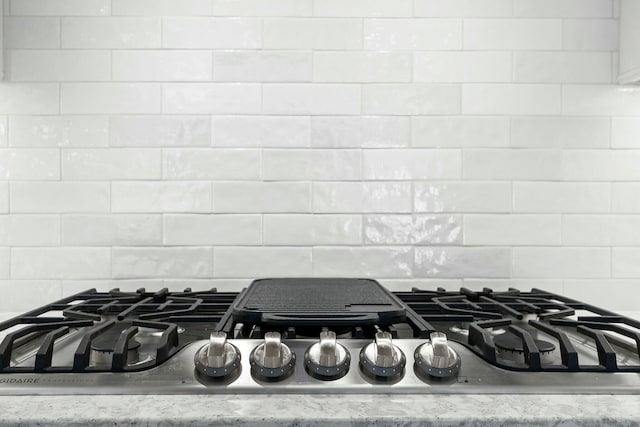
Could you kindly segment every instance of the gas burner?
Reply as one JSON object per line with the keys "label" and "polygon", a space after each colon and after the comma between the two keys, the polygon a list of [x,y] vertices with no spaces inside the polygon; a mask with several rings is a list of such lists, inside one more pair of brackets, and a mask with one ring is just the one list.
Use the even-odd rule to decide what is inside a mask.
{"label": "gas burner", "polygon": [[[109,367],[112,365],[116,344],[118,340],[124,331],[114,328],[113,328],[96,337],[92,342],[90,357],[91,365],[98,367]],[[129,339],[127,342],[127,364],[135,364],[140,362],[140,354],[139,350],[141,345],[136,339]]]}
{"label": "gas burner", "polygon": [[[503,359],[518,362],[524,362],[524,351],[523,340],[512,333],[508,332],[494,337],[494,343],[496,348]],[[543,360],[547,360],[549,356],[556,348],[554,344],[545,340],[534,339],[534,343],[538,349]]]}

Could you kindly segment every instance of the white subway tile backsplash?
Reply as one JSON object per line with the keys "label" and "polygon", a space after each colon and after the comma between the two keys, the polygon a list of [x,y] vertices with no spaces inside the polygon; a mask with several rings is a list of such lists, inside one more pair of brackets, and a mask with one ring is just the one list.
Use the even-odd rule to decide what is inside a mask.
{"label": "white subway tile backsplash", "polygon": [[519,115],[549,115],[560,114],[563,101],[560,85],[530,84],[464,84],[462,88],[462,110],[463,114],[494,115],[506,114]]}
{"label": "white subway tile backsplash", "polygon": [[313,275],[320,277],[373,277],[377,278],[394,277],[411,277],[413,268],[413,249],[409,247],[313,247]]}
{"label": "white subway tile backsplash", "polygon": [[511,143],[513,147],[530,148],[608,148],[610,139],[610,124],[608,118],[560,117],[512,117],[511,122]]}
{"label": "white subway tile backsplash", "polygon": [[299,215],[284,214],[280,215],[264,215],[264,245],[290,245],[301,246],[324,245],[362,245],[362,218],[358,215],[317,215],[303,214]]}
{"label": "white subway tile backsplash", "polygon": [[161,23],[159,18],[149,17],[116,17],[92,18],[84,17],[80,18],[70,17],[61,19],[61,48],[110,49],[161,48]]}
{"label": "white subway tile backsplash", "polygon": [[30,180],[34,181],[45,180],[58,180],[60,177],[60,154],[58,150],[54,149],[0,149],[0,179],[9,180]]}
{"label": "white subway tile backsplash", "polygon": [[509,143],[509,136],[510,122],[508,117],[474,117],[452,116],[438,116],[436,117],[412,117],[411,121],[412,127],[412,146],[419,147],[459,148],[478,147],[507,147]]}
{"label": "white subway tile backsplash", "polygon": [[612,276],[618,278],[636,278],[640,277],[640,263],[637,262],[640,255],[640,248],[635,247],[633,248],[623,248],[619,247],[612,249]]}
{"label": "white subway tile backsplash", "polygon": [[182,0],[178,1],[170,0],[111,0],[112,6],[112,15],[137,16],[153,16],[157,15],[180,16],[188,16],[211,15],[211,0]]}
{"label": "white subway tile backsplash", "polygon": [[8,121],[6,116],[0,116],[0,147],[6,146],[8,138],[7,137],[7,129]]}
{"label": "white subway tile backsplash", "polygon": [[241,149],[227,150],[223,149],[217,150],[191,149],[164,149],[162,170],[165,179],[178,180],[256,180],[260,178],[260,152],[256,150],[245,150]]}
{"label": "white subway tile backsplash", "polygon": [[614,51],[618,49],[618,22],[614,19],[567,19],[563,21],[563,49],[567,50]]}
{"label": "white subway tile backsplash", "polygon": [[160,181],[156,182],[113,182],[112,187],[112,212],[153,213],[174,212],[179,213],[186,212],[203,213],[212,212],[213,196],[211,184],[206,182],[181,182]]}
{"label": "white subway tile backsplash", "polygon": [[11,133],[9,137],[9,144],[14,147],[103,147],[109,144],[108,137],[109,125],[107,117],[95,116],[14,116],[10,118]]}
{"label": "white subway tile backsplash", "polygon": [[206,51],[185,51],[173,50],[169,51],[157,50],[125,50],[112,52],[112,78],[116,81],[201,81],[212,80],[212,60],[211,53]]}
{"label": "white subway tile backsplash", "polygon": [[445,52],[432,52],[414,52],[413,71],[413,80],[417,82],[506,82],[511,81],[512,71],[512,52],[475,52],[467,51]]}
{"label": "white subway tile backsplash", "polygon": [[457,179],[461,178],[462,167],[460,150],[413,149],[409,150],[393,149],[377,149],[375,150],[364,150],[363,155],[363,174],[365,179],[372,180],[399,180],[422,179]]}
{"label": "white subway tile backsplash", "polygon": [[464,216],[464,244],[476,246],[491,245],[508,245],[513,246],[536,245],[561,245],[561,215],[474,215]]}
{"label": "white subway tile backsplash", "polygon": [[310,184],[305,182],[218,182],[214,185],[215,201],[215,211],[227,213],[235,212],[260,213],[285,213],[289,212],[296,213],[309,212],[310,208],[311,188]]}
{"label": "white subway tile backsplash", "polygon": [[473,180],[557,180],[561,178],[563,173],[563,155],[559,150],[523,150],[501,149],[468,149],[463,151],[463,178]]}
{"label": "white subway tile backsplash", "polygon": [[379,245],[456,245],[462,243],[462,216],[458,215],[367,215],[364,219],[364,244]]}
{"label": "white subway tile backsplash", "polygon": [[627,116],[640,115],[640,88],[629,86],[599,85],[564,85],[562,92],[562,112],[566,115],[586,115],[590,116],[609,115]]}
{"label": "white subway tile backsplash", "polygon": [[557,17],[580,18],[586,18],[611,17],[613,8],[612,0],[513,0],[514,15],[518,16],[541,17]]}
{"label": "white subway tile backsplash", "polygon": [[16,84],[0,83],[0,114],[14,114],[18,115],[22,114],[26,115],[37,114],[55,114],[59,112],[59,94],[57,84],[47,83],[20,83]]}
{"label": "white subway tile backsplash", "polygon": [[528,83],[559,83],[563,82],[578,83],[610,83],[612,79],[612,58],[610,52],[514,52],[514,81]]}
{"label": "white subway tile backsplash", "polygon": [[0,182],[0,213],[7,213],[9,209],[9,187],[8,182]]}
{"label": "white subway tile backsplash", "polygon": [[162,48],[208,49],[245,49],[260,48],[262,43],[261,19],[251,18],[228,18],[196,17],[167,17],[162,20]]}
{"label": "white subway tile backsplash", "polygon": [[262,241],[262,224],[261,215],[183,215],[164,215],[164,244],[170,245],[260,245]]}
{"label": "white subway tile backsplash", "polygon": [[360,116],[356,117],[350,116],[345,117],[337,116],[325,116],[323,117],[312,117],[311,122],[311,145],[315,147],[338,148],[354,148],[367,147],[371,148],[394,147],[405,147],[409,145],[411,129],[411,123],[409,117],[377,116]]}
{"label": "white subway tile backsplash", "polygon": [[344,50],[361,49],[363,45],[363,25],[361,19],[339,18],[332,19],[304,18],[266,18],[263,22],[263,34],[262,49],[312,49],[316,50],[333,49]]}
{"label": "white subway tile backsplash", "polygon": [[444,183],[430,182],[415,182],[414,187],[414,211],[419,212],[474,212],[507,213],[512,211],[512,184],[507,182],[448,182]]}
{"label": "white subway tile backsplash", "polygon": [[334,51],[320,51],[313,54],[313,80],[319,82],[409,82],[411,78],[411,54],[406,52],[356,52]]}
{"label": "white subway tile backsplash", "polygon": [[460,85],[396,84],[376,84],[364,86],[362,96],[363,113],[374,115],[446,115],[461,113],[460,92]]}
{"label": "white subway tile backsplash", "polygon": [[306,82],[311,81],[312,73],[312,52],[300,51],[276,51],[214,51],[213,56],[213,79],[217,81],[240,82]]}
{"label": "white subway tile backsplash", "polygon": [[114,247],[112,255],[112,277],[117,278],[147,278],[151,277],[164,278],[190,278],[211,277],[213,272],[213,258],[212,249],[195,247],[170,247],[140,248]]}
{"label": "white subway tile backsplash", "polygon": [[611,185],[612,189],[612,202],[611,207],[613,212],[628,213],[640,213],[640,183],[630,182],[628,183],[614,183]]}
{"label": "white subway tile backsplash", "polygon": [[110,53],[106,51],[62,50],[12,50],[10,54],[10,68],[8,72],[12,81],[104,81],[110,79]]}
{"label": "white subway tile backsplash", "polygon": [[67,278],[74,279],[107,278],[111,276],[111,249],[88,247],[79,248],[65,247],[56,247],[54,248],[12,248],[11,253],[11,277],[17,279],[56,279]]}
{"label": "white subway tile backsplash", "polygon": [[361,89],[359,85],[351,84],[267,84],[262,86],[262,111],[267,114],[282,115],[306,115],[311,114],[315,115],[338,114],[359,114],[361,110]]}
{"label": "white subway tile backsplash", "polygon": [[210,117],[157,115],[159,116],[111,116],[110,121],[110,145],[116,147],[196,147],[209,146],[211,142],[211,122]]}
{"label": "white subway tile backsplash", "polygon": [[437,17],[509,17],[512,15],[513,5],[512,7],[513,0],[414,0],[414,16]]}
{"label": "white subway tile backsplash", "polygon": [[[0,302],[0,312],[17,312],[31,310],[35,307],[43,306],[59,299],[63,296],[61,282],[56,280],[2,280],[0,283],[0,291],[12,296],[9,298],[3,298]],[[64,295],[70,295],[69,293],[65,293]],[[6,258],[7,265],[9,260]],[[86,286],[83,290],[87,290]]]}
{"label": "white subway tile backsplash", "polygon": [[60,21],[58,18],[42,17],[14,17],[8,16],[4,18],[4,37],[5,48],[10,49],[48,49],[60,47]]}
{"label": "white subway tile backsplash", "polygon": [[161,112],[161,89],[160,84],[152,83],[62,83],[61,88],[61,113],[66,114],[155,114]]}
{"label": "white subway tile backsplash", "polygon": [[640,118],[632,117],[615,117],[611,119],[611,148],[640,148]]}
{"label": "white subway tile backsplash", "polygon": [[213,145],[219,147],[308,147],[310,143],[310,119],[306,117],[264,116],[221,116],[213,118]]}
{"label": "white subway tile backsplash", "polygon": [[515,212],[548,213],[600,213],[609,211],[611,203],[611,186],[607,183],[579,183],[557,182],[513,182],[513,207]]}
{"label": "white subway tile backsplash", "polygon": [[407,182],[315,182],[313,186],[313,213],[357,213],[361,212],[384,213],[404,213],[411,212],[412,206],[411,184]]}
{"label": "white subway tile backsplash", "polygon": [[176,114],[251,114],[260,112],[261,106],[261,89],[259,84],[234,84],[212,83],[168,83],[163,85],[162,96],[162,105],[163,113]]}
{"label": "white subway tile backsplash", "polygon": [[312,263],[311,248],[297,247],[222,247],[215,250],[214,272],[216,277],[227,277],[231,278],[238,277],[248,278],[263,277],[289,277],[310,276],[312,272]]}
{"label": "white subway tile backsplash", "polygon": [[364,48],[370,50],[458,50],[462,48],[462,21],[457,19],[364,19]]}
{"label": "white subway tile backsplash", "polygon": [[11,252],[10,248],[0,248],[0,278],[10,278],[11,274],[11,258],[10,254]]}
{"label": "white subway tile backsplash", "polygon": [[212,0],[213,14],[221,16],[308,16],[312,15],[313,9],[313,0]]}
{"label": "white subway tile backsplash", "polygon": [[450,278],[503,278],[510,277],[511,271],[511,249],[504,247],[415,247],[415,259],[414,276],[419,277]]}
{"label": "white subway tile backsplash", "polygon": [[464,50],[471,50],[561,50],[563,38],[562,20],[558,19],[464,19]]}
{"label": "white subway tile backsplash", "polygon": [[327,150],[323,149],[303,150],[285,149],[287,150],[264,150],[262,156],[262,179],[270,181],[297,181],[301,180],[346,181],[360,180],[362,176],[362,156],[360,150]]}
{"label": "white subway tile backsplash", "polygon": [[18,16],[102,16],[109,15],[111,8],[111,0],[10,0],[11,15]]}
{"label": "white subway tile backsplash", "polygon": [[161,150],[132,148],[114,149],[96,148],[98,149],[64,149],[62,156],[62,180],[125,180],[148,179],[160,179],[162,174]]}
{"label": "white subway tile backsplash", "polygon": [[569,245],[592,246],[636,246],[640,245],[640,218],[635,215],[568,215],[563,217],[563,244]]}
{"label": "white subway tile backsplash", "polygon": [[396,0],[392,2],[384,0],[323,0],[321,1],[315,1],[313,5],[313,12],[314,16],[330,17],[410,17],[413,13],[413,4],[412,0]]}
{"label": "white subway tile backsplash", "polygon": [[162,219],[160,215],[122,215],[95,214],[91,215],[63,215],[61,219],[62,225],[62,244],[70,246],[135,246],[158,245],[162,243]]}
{"label": "white subway tile backsplash", "polygon": [[583,295],[580,300],[601,307],[604,301],[614,307],[618,307],[618,310],[624,310],[633,311],[637,310],[637,299],[627,297],[637,291],[637,279],[570,279],[564,281],[564,293],[568,295]]}
{"label": "white subway tile backsplash", "polygon": [[58,215],[4,215],[0,217],[0,246],[56,246],[60,245],[60,220]]}
{"label": "white subway tile backsplash", "polygon": [[57,213],[108,212],[110,204],[110,188],[109,183],[103,182],[30,182],[12,182],[10,188],[10,212],[25,213]]}
{"label": "white subway tile backsplash", "polygon": [[568,278],[604,278],[610,276],[611,268],[611,256],[610,249],[597,247],[592,248],[576,247],[515,247],[513,251],[513,277]]}

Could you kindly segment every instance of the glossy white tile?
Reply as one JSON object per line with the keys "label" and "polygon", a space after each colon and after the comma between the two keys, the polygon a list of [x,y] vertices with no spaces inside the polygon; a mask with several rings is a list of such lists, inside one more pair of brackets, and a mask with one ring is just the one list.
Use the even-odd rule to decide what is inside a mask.
{"label": "glossy white tile", "polygon": [[513,207],[515,212],[548,213],[601,213],[610,211],[611,199],[611,186],[607,183],[579,183],[557,182],[513,182]]}
{"label": "glossy white tile", "polygon": [[62,227],[61,236],[63,245],[74,246],[142,246],[158,245],[162,244],[162,219],[160,215],[129,214],[117,215],[104,214],[92,215],[72,215],[62,215],[61,219]]}
{"label": "glossy white tile", "polygon": [[509,82],[512,77],[512,52],[474,52],[470,51],[440,52],[431,51],[427,52],[413,52],[413,82],[444,82],[448,83],[465,82]]}
{"label": "glossy white tile", "polygon": [[188,16],[211,15],[211,0],[182,0],[178,2],[171,0],[112,0],[112,15],[133,16],[154,16],[158,15],[167,16]]}
{"label": "glossy white tile", "polygon": [[528,148],[608,148],[610,144],[610,122],[608,118],[599,117],[511,117],[511,143],[513,147]]}
{"label": "glossy white tile", "polygon": [[7,180],[28,180],[32,181],[49,180],[58,180],[60,177],[60,154],[58,150],[54,149],[0,149],[0,179]]}
{"label": "glossy white tile", "polygon": [[313,5],[313,12],[314,16],[325,17],[411,17],[413,13],[413,2],[410,0],[398,0],[391,2],[384,0],[323,0],[321,1],[315,1]]}
{"label": "glossy white tile", "polygon": [[443,116],[431,117],[411,117],[412,139],[412,146],[417,147],[454,148],[485,147],[509,147],[509,137],[510,121],[508,117],[481,117],[459,116]]}
{"label": "glossy white tile", "polygon": [[521,246],[530,245],[560,245],[562,224],[561,215],[493,215],[472,214],[464,216],[464,244],[474,246],[497,245]]}
{"label": "glossy white tile", "polygon": [[62,179],[72,181],[93,180],[97,181],[104,180],[145,180],[160,179],[162,175],[162,163],[160,150],[131,148],[113,149],[98,148],[96,149],[64,149],[62,155]]}
{"label": "glossy white tile", "polygon": [[308,147],[310,143],[310,119],[306,117],[264,116],[219,116],[213,118],[213,145],[217,147]]}
{"label": "glossy white tile", "polygon": [[359,114],[361,110],[361,89],[359,85],[351,84],[265,84],[262,88],[262,112],[275,115],[310,115],[345,114]]}
{"label": "glossy white tile", "polygon": [[611,119],[611,148],[640,148],[640,118],[632,117],[615,117]]}
{"label": "glossy white tile", "polygon": [[312,261],[311,248],[295,247],[222,247],[215,250],[214,272],[216,277],[247,277],[251,278],[260,277],[291,277],[310,276],[312,272]]}
{"label": "glossy white tile", "polygon": [[612,79],[612,55],[608,52],[515,52],[513,62],[513,76],[515,82],[532,83],[610,83]]}
{"label": "glossy white tile", "polygon": [[563,176],[563,153],[558,150],[523,150],[501,149],[468,149],[463,151],[463,175],[464,179],[477,180],[558,180]]}
{"label": "glossy white tile", "polygon": [[266,213],[270,212],[279,213],[302,213],[310,211],[311,188],[310,183],[304,182],[217,182],[213,184],[215,196],[215,212],[234,213]]}
{"label": "glossy white tile", "polygon": [[263,34],[262,49],[312,49],[316,50],[337,49],[341,50],[362,49],[363,45],[363,25],[361,19],[343,18],[324,19],[320,18],[264,18],[263,23]]}
{"label": "glossy white tile", "polygon": [[264,245],[273,245],[309,246],[318,245],[362,245],[362,219],[360,215],[312,215],[308,214],[300,215],[285,214],[279,215],[264,215]]}
{"label": "glossy white tile", "polygon": [[437,17],[509,17],[512,15],[513,5],[512,7],[513,0],[414,0],[414,16]]}
{"label": "glossy white tile", "polygon": [[235,149],[231,150],[221,149],[212,150],[208,149],[165,149],[163,153],[163,178],[171,180],[256,180],[260,178],[260,154],[259,150]]}
{"label": "glossy white tile", "polygon": [[362,179],[362,155],[360,150],[347,150],[343,149],[337,150],[324,149],[302,150],[284,149],[286,150],[264,150],[262,154],[262,179],[270,181],[288,181],[311,180],[334,181],[350,181]]}
{"label": "glossy white tile", "polygon": [[562,19],[508,19],[464,19],[464,50],[558,50],[562,49]]}
{"label": "glossy white tile", "polygon": [[181,182],[159,181],[157,182],[113,182],[112,187],[112,201],[111,208],[113,212],[140,212],[159,213],[170,212],[181,213],[185,212],[204,213],[212,211],[213,196],[211,184],[206,182]]}
{"label": "glossy white tile", "polygon": [[412,276],[413,265],[412,258],[414,250],[410,247],[313,247],[313,275],[319,277],[373,277],[377,278],[394,277],[408,277]]}
{"label": "glossy white tile", "polygon": [[359,52],[337,51],[320,51],[313,54],[313,80],[319,82],[410,82],[412,73],[411,54],[406,52]]}
{"label": "glossy white tile", "polygon": [[110,81],[110,53],[106,51],[86,50],[26,50],[11,50],[10,55],[8,75],[12,81],[42,81],[46,82],[59,81]]}
{"label": "glossy white tile", "polygon": [[109,15],[111,8],[111,1],[107,0],[10,0],[11,14],[19,16],[102,16]]}
{"label": "glossy white tile", "polygon": [[336,148],[354,148],[367,147],[372,148],[395,147],[405,147],[409,145],[411,135],[411,125],[409,117],[379,116],[319,116],[311,118],[311,145],[315,147]]}
{"label": "glossy white tile", "polygon": [[5,47],[9,49],[50,49],[60,47],[60,19],[51,17],[18,17],[6,16],[4,19],[4,39]]}
{"label": "glossy white tile", "polygon": [[462,21],[457,19],[364,19],[364,48],[368,50],[458,50],[462,48]]}
{"label": "glossy white tile", "polygon": [[261,111],[261,85],[254,84],[195,83],[168,83],[163,85],[162,92],[162,112],[172,114],[253,114]]}
{"label": "glossy white tile", "polygon": [[608,115],[627,116],[640,115],[640,88],[629,86],[601,85],[564,85],[562,91],[562,97],[563,101],[562,110],[563,114],[568,115],[580,115],[595,116]]}
{"label": "glossy white tile", "polygon": [[512,184],[507,182],[448,182],[444,183],[434,182],[414,182],[414,211],[419,212],[476,212],[507,213],[512,211]]}
{"label": "glossy white tile", "polygon": [[0,217],[0,246],[56,246],[60,245],[60,220],[58,215],[4,215]]}
{"label": "glossy white tile", "polygon": [[252,18],[172,17],[162,18],[162,47],[167,48],[204,49],[245,49],[260,48],[262,44],[262,23],[260,19]]}
{"label": "glossy white tile", "polygon": [[460,179],[462,171],[462,162],[460,150],[414,149],[409,150],[387,149],[376,149],[374,150],[364,150],[363,155],[363,174],[365,179],[372,180],[399,180],[422,179]]}
{"label": "glossy white tile", "polygon": [[402,213],[410,212],[412,208],[411,184],[406,182],[314,182],[313,187],[313,213],[357,213],[361,212]]}
{"label": "glossy white tile", "polygon": [[515,16],[546,17],[590,18],[607,17],[611,17],[613,9],[612,0],[514,0],[513,5],[513,11]]}
{"label": "glossy white tile", "polygon": [[63,114],[156,114],[161,112],[161,85],[154,83],[63,83],[60,89],[61,95],[60,109]]}
{"label": "glossy white tile", "polygon": [[222,16],[310,16],[313,11],[312,0],[212,0],[213,15]]}
{"label": "glossy white tile", "polygon": [[110,187],[108,182],[26,182],[14,182],[10,184],[10,212],[25,213],[61,213],[108,212],[110,204]]}
{"label": "glossy white tile", "polygon": [[114,247],[112,251],[112,277],[117,278],[172,278],[211,277],[213,272],[213,252],[211,248],[185,247],[129,248],[123,247]]}
{"label": "glossy white tile", "polygon": [[465,278],[503,278],[510,277],[511,271],[511,249],[506,247],[415,247],[415,259],[414,276],[419,277]]}
{"label": "glossy white tile", "polygon": [[213,51],[213,79],[217,81],[240,82],[308,82],[312,80],[312,53],[305,51],[253,51]]}
{"label": "glossy white tile", "polygon": [[102,17],[98,18],[92,17],[62,17],[61,22],[61,48],[112,49],[157,48],[161,48],[161,22],[159,18],[151,17]]}
{"label": "glossy white tile", "polygon": [[513,251],[513,277],[568,278],[602,278],[609,277],[611,270],[611,256],[610,249],[597,247],[592,248],[576,247],[515,247]]}
{"label": "glossy white tile", "polygon": [[0,114],[26,115],[47,114],[57,114],[59,111],[59,93],[57,84],[47,83],[0,83]]}
{"label": "glossy white tile", "polygon": [[123,50],[112,52],[112,80],[117,81],[207,81],[212,79],[212,60],[211,53],[206,51],[154,50]]}
{"label": "glossy white tile", "polygon": [[491,115],[555,115],[560,114],[564,99],[562,95],[560,85],[530,84],[463,84],[462,89],[462,114]]}
{"label": "glossy white tile", "polygon": [[14,116],[10,118],[11,133],[9,137],[9,144],[14,147],[103,147],[109,145],[109,123],[107,117],[97,116],[78,116],[66,115],[64,116]]}
{"label": "glossy white tile", "polygon": [[114,147],[202,147],[211,145],[211,121],[210,117],[157,115],[158,116],[111,116],[109,123],[110,127],[110,145]]}
{"label": "glossy white tile", "polygon": [[373,115],[446,115],[457,114],[461,112],[460,91],[460,86],[451,84],[445,85],[407,84],[375,84],[363,86],[362,98],[363,113]]}
{"label": "glossy white tile", "polygon": [[217,246],[234,245],[260,245],[262,241],[262,222],[261,215],[242,215],[238,214],[230,215],[219,214],[207,215],[200,215],[166,214],[164,218],[164,245],[213,245]]}
{"label": "glossy white tile", "polygon": [[567,50],[614,51],[618,49],[618,21],[614,19],[567,19],[563,21],[563,49]]}
{"label": "glossy white tile", "polygon": [[462,244],[462,215],[367,215],[364,219],[364,243],[372,245],[455,245]]}
{"label": "glossy white tile", "polygon": [[111,249],[88,247],[79,248],[65,247],[57,247],[53,248],[12,248],[11,253],[11,274],[14,279],[55,279],[68,278],[75,279],[108,278],[111,273]]}

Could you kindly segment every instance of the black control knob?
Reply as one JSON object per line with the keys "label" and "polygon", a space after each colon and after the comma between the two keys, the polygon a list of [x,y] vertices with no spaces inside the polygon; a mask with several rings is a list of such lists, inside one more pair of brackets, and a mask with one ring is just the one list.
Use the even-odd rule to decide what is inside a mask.
{"label": "black control knob", "polygon": [[294,371],[296,357],[289,347],[281,342],[281,334],[277,332],[267,332],[264,337],[264,342],[256,347],[252,352],[250,356],[250,362],[252,374],[255,378],[265,381],[280,381],[290,376]]}
{"label": "black control knob", "polygon": [[446,334],[439,332],[434,332],[430,334],[430,340],[418,347],[415,351],[414,355],[416,372],[420,375],[430,377],[443,379],[456,377],[461,365],[461,361],[460,357],[448,344]]}
{"label": "black control knob", "polygon": [[348,371],[351,359],[350,354],[344,346],[336,342],[336,334],[332,331],[321,332],[319,341],[308,348],[305,354],[305,370],[313,377],[322,380],[335,380],[344,376]]}
{"label": "black control knob", "polygon": [[393,344],[390,332],[378,332],[375,336],[375,341],[369,344],[362,349],[360,353],[360,367],[363,373],[370,378],[378,380],[393,381],[403,376],[406,360],[405,355],[398,347]]}
{"label": "black control knob", "polygon": [[241,357],[240,352],[233,344],[227,342],[227,337],[225,332],[211,332],[209,343],[198,350],[195,355],[194,360],[197,371],[207,377],[215,379],[226,379],[238,373],[239,371]]}

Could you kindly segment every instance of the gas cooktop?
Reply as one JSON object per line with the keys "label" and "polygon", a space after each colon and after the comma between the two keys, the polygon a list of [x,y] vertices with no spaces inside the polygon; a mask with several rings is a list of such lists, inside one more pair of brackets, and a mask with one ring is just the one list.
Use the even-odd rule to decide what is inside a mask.
{"label": "gas cooktop", "polygon": [[134,292],[88,290],[0,323],[0,394],[52,394],[307,393],[640,393],[640,321],[540,289],[496,291],[486,288],[478,292],[463,288],[457,291],[413,289],[407,292],[390,292],[373,279],[293,278],[256,280],[240,293],[190,290],[149,292],[142,288]]}

